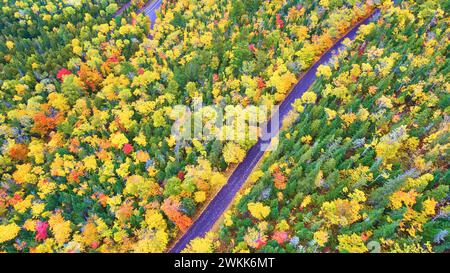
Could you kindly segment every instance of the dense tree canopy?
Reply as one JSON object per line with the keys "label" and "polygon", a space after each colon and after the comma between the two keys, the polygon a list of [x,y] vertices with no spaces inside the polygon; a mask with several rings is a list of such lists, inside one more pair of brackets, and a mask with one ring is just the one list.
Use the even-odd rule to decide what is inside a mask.
{"label": "dense tree canopy", "polygon": [[[229,173],[257,140],[249,138],[250,121],[245,117],[244,139],[227,139],[222,136],[239,134],[236,123],[207,127],[216,137],[196,135],[190,140],[179,140],[171,133],[177,104],[193,106],[199,103],[223,106],[234,115],[249,117],[248,105],[274,105],[283,101],[300,75],[305,71],[348,30],[377,7],[383,9],[379,20],[362,28],[356,40],[351,42],[325,66],[318,67],[318,80],[294,105],[294,124],[280,135],[280,145],[251,176],[252,188],[237,197],[235,207],[224,215],[224,224],[220,232],[223,245],[211,233],[190,243],[185,252],[236,251],[367,251],[370,238],[378,239],[386,251],[446,249],[448,177],[448,33],[445,1],[405,1],[395,7],[391,1],[327,1],[197,0],[163,1],[152,30],[149,18],[135,12],[146,3],[136,0],[120,15],[115,14],[126,1],[64,1],[0,0],[0,240],[0,252],[163,252],[179,233],[187,230],[203,207],[226,182]],[[204,107],[200,117],[206,120],[210,112]]]}
{"label": "dense tree canopy", "polygon": [[[378,20],[362,27],[354,41],[346,41],[345,46],[329,63],[318,68],[317,79],[309,91],[295,103],[296,120],[293,126],[280,133],[280,144],[277,150],[269,155],[255,173],[259,179],[250,181],[253,185],[239,196],[233,209],[227,212],[219,233],[222,246],[216,249],[237,252],[365,252],[372,251],[395,252],[427,252],[448,250],[449,208],[448,200],[449,188],[449,138],[448,27],[444,1],[403,1],[400,7],[386,3]],[[266,219],[257,213],[268,206],[270,210]]]}

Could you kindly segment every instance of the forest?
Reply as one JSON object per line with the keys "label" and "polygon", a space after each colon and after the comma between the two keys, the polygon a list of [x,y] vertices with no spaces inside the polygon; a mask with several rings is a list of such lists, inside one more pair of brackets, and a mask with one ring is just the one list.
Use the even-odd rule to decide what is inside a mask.
{"label": "forest", "polygon": [[[166,252],[192,225],[224,185],[256,141],[249,137],[243,140],[223,139],[220,135],[237,133],[236,124],[209,128],[217,133],[216,139],[196,134],[191,140],[179,140],[172,135],[176,105],[195,105],[200,99],[204,105],[218,105],[245,119],[247,136],[252,130],[247,105],[264,105],[270,108],[283,102],[304,73],[343,36],[362,20],[379,11],[374,20],[361,26],[354,41],[347,38],[326,64],[318,66],[313,85],[293,105],[277,137],[279,144],[275,150],[266,152],[213,230],[191,241],[182,252],[442,252],[449,249],[449,105],[449,2],[440,0],[401,1],[309,0],[163,0],[154,23],[141,9],[152,3],[141,0],[20,1],[2,0],[0,21],[0,252]],[[201,118],[206,122],[211,115],[201,112]]]}

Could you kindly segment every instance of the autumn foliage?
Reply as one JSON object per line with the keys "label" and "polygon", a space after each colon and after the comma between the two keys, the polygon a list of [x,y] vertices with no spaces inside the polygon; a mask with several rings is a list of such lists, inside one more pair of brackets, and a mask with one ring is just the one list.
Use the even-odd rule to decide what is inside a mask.
{"label": "autumn foliage", "polygon": [[[164,252],[182,233],[187,231],[198,214],[227,182],[235,167],[243,162],[260,133],[250,122],[251,113],[266,121],[269,115],[251,112],[247,106],[272,106],[283,103],[301,76],[310,69],[312,86],[293,102],[286,128],[278,134],[279,147],[265,153],[260,166],[251,173],[245,188],[234,197],[236,202],[224,216],[220,231],[189,242],[185,252],[368,252],[372,241],[378,242],[382,252],[441,252],[448,249],[448,137],[449,131],[448,88],[448,22],[445,3],[441,1],[312,1],[163,0],[161,6],[147,5],[159,9],[153,22],[143,13],[136,13],[147,1],[132,0],[129,7],[117,13],[126,0],[78,1],[41,1],[24,0],[2,2],[0,39],[0,252]],[[236,121],[221,126],[215,123],[207,124],[212,135],[197,134],[188,139],[178,139],[172,132],[178,105],[195,106],[223,106],[225,114],[245,119],[245,129],[240,130]],[[381,13],[377,19],[363,24],[353,40],[344,39],[339,49],[324,55],[327,59],[323,65],[312,66],[337,40],[376,9]],[[205,123],[215,114],[206,107],[186,118],[198,118]]]}
{"label": "autumn foliage", "polygon": [[191,226],[192,222],[191,218],[190,218],[179,211],[179,206],[180,206],[179,202],[170,198],[169,198],[164,201],[164,202],[161,207],[162,210],[172,222],[174,222],[177,226],[182,232],[186,232],[189,227]]}

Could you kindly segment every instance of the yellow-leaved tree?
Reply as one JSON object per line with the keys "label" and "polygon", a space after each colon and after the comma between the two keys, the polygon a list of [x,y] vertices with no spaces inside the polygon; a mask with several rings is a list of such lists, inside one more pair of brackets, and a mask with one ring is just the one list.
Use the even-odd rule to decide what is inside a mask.
{"label": "yellow-leaved tree", "polygon": [[259,220],[261,220],[265,218],[269,215],[270,211],[270,207],[268,206],[266,206],[259,202],[250,202],[252,203],[248,203],[248,208],[252,216]]}
{"label": "yellow-leaved tree", "polygon": [[166,248],[169,240],[169,236],[167,232],[167,225],[166,221],[163,216],[160,212],[154,209],[151,209],[146,212],[145,219],[143,223],[144,227],[139,233],[139,240],[134,246],[134,252],[145,253],[158,253],[163,252]]}
{"label": "yellow-leaved tree", "polygon": [[227,143],[223,150],[223,156],[226,163],[231,164],[236,163],[240,163],[243,159],[245,156],[245,150],[243,149],[237,144],[233,142],[228,142],[230,143]]}
{"label": "yellow-leaved tree", "polygon": [[204,238],[198,237],[190,241],[190,242],[182,252],[183,253],[213,253],[216,247],[215,243],[214,242],[215,237],[213,233],[212,232],[208,232],[205,236]]}

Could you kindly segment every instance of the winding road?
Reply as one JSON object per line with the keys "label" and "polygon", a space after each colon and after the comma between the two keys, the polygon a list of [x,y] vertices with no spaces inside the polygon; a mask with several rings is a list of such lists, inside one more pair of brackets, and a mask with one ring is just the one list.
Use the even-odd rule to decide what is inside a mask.
{"label": "winding road", "polygon": [[[162,0],[149,0],[139,11],[138,9],[137,14],[143,13],[150,18],[151,24],[152,28],[154,24],[156,19],[156,10],[161,6],[162,2]],[[116,17],[122,14],[127,8],[131,6],[132,2],[132,0],[121,7],[114,13],[114,17]]]}
{"label": "winding road", "polygon": [[152,28],[154,24],[156,19],[156,10],[161,6],[162,2],[162,0],[156,0],[152,1],[149,1],[138,13],[144,12],[143,13],[150,18],[151,22],[151,26]]}
{"label": "winding road", "polygon": [[113,16],[116,17],[120,15],[129,7],[130,7],[132,2],[131,1],[125,4],[116,11]]}
{"label": "winding road", "polygon": [[[261,148],[262,145],[268,144],[259,139],[257,143],[248,151],[246,156],[242,162],[238,165],[230,177],[227,182],[199,217],[184,235],[183,235],[169,252],[174,253],[178,253],[182,251],[191,240],[197,237],[203,236],[209,231],[224,212],[247,179],[250,174],[265,152]],[[312,84],[316,79],[316,73],[318,66],[327,63],[336,51],[343,46],[342,43],[344,39],[348,38],[352,40],[355,38],[358,30],[361,25],[366,24],[375,19],[380,14],[379,10],[375,10],[369,17],[355,25],[350,31],[339,40],[326,52],[320,58],[301,78],[286,98],[281,104],[279,108],[279,114],[280,124],[284,118],[292,109],[292,104],[296,99],[300,98],[305,91],[307,91]],[[276,134],[278,129],[276,127],[271,134]],[[271,123],[268,121],[269,128]]]}

